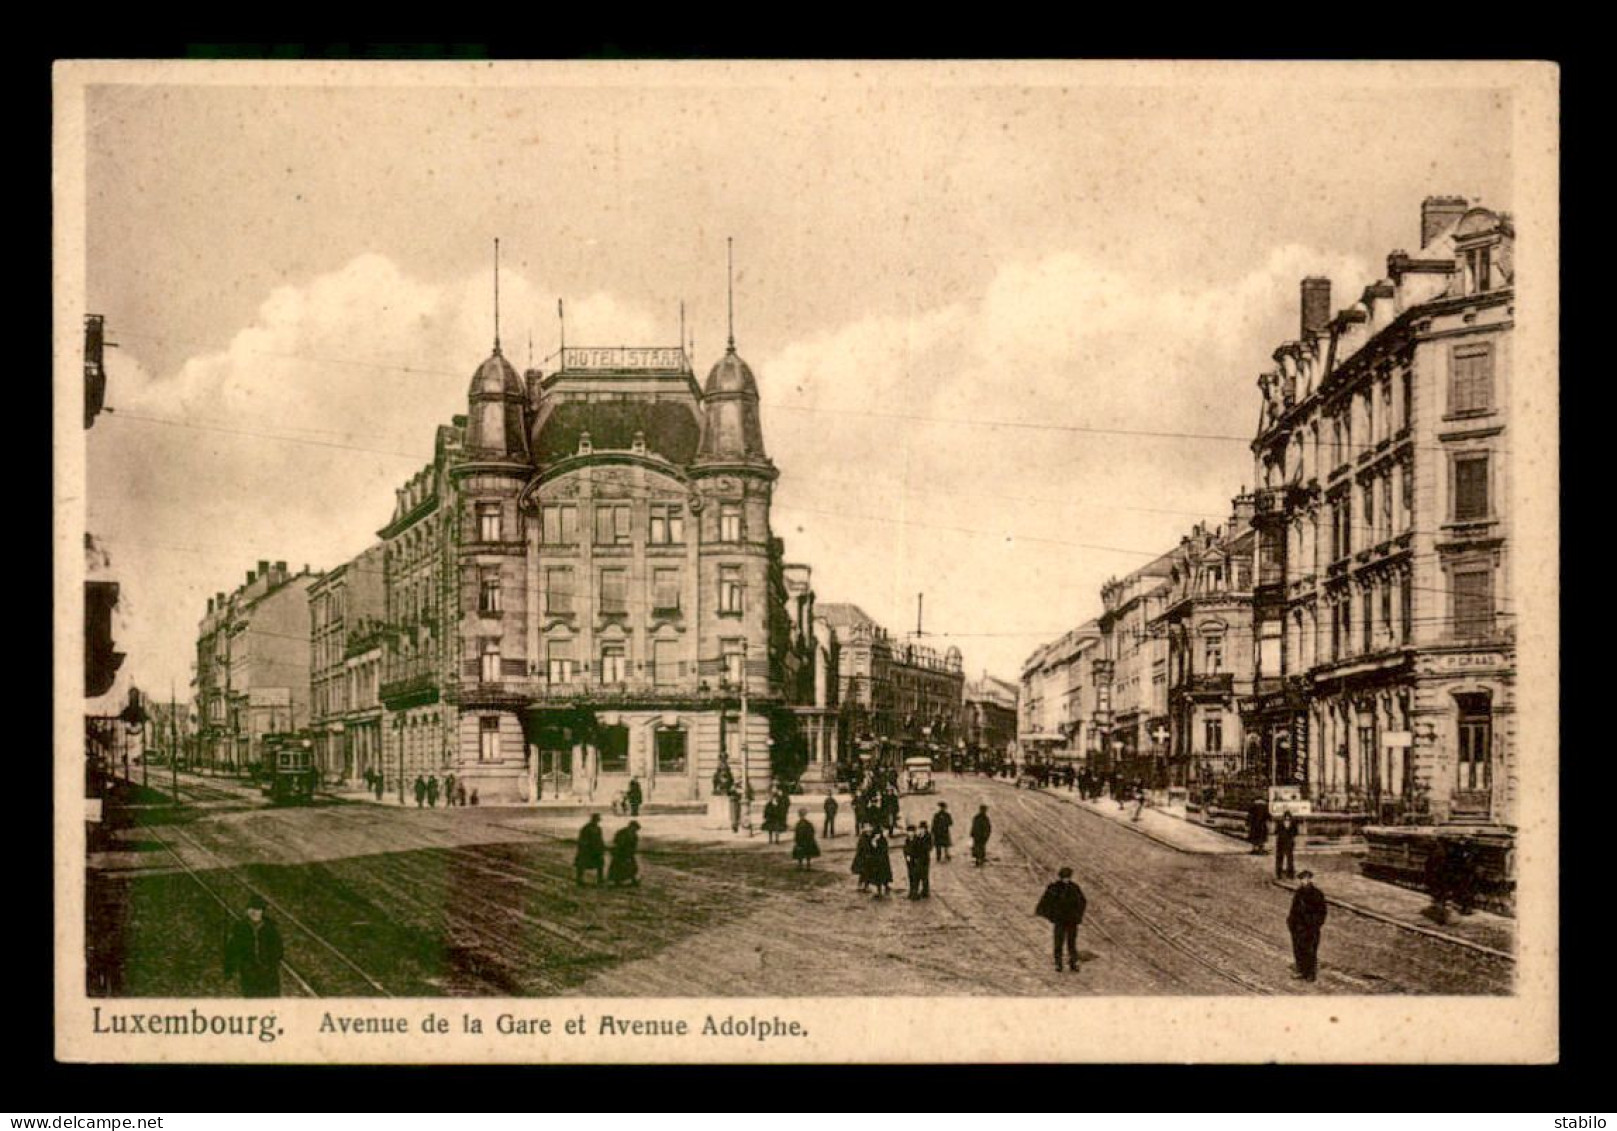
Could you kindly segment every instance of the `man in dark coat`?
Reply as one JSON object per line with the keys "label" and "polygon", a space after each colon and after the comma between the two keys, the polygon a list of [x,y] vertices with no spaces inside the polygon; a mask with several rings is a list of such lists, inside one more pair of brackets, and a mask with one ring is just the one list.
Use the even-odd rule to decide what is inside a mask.
{"label": "man in dark coat", "polygon": [[933,818],[931,828],[931,838],[936,851],[937,859],[940,863],[951,859],[950,850],[952,846],[952,815],[948,812],[946,803],[939,801],[938,811]]}
{"label": "man in dark coat", "polygon": [[794,837],[793,860],[805,870],[811,867],[811,861],[820,855],[812,824],[807,815],[808,809],[800,809],[799,819],[794,828]]}
{"label": "man in dark coat", "polygon": [[1069,867],[1061,867],[1056,881],[1047,886],[1034,912],[1053,924],[1053,949],[1056,972],[1062,971],[1062,952],[1064,944],[1067,954],[1067,969],[1076,973],[1079,968],[1076,943],[1077,931],[1086,910],[1087,901],[1080,887],[1072,880],[1073,870]]}
{"label": "man in dark coat", "polygon": [[438,800],[440,789],[438,779],[435,774],[427,779],[427,795],[429,807],[436,807]]}
{"label": "man in dark coat", "polygon": [[868,891],[869,883],[868,873],[872,831],[861,827],[856,834],[856,845],[850,870],[858,877],[858,891]]}
{"label": "man in dark coat", "polygon": [[415,779],[414,786],[414,792],[418,808],[424,807],[426,792],[426,785],[425,780],[419,776]]}
{"label": "man in dark coat", "polygon": [[446,807],[454,807],[456,803],[456,777],[453,773],[446,776],[444,787],[444,794]]}
{"label": "man in dark coat", "polygon": [[226,977],[239,974],[242,996],[252,998],[280,996],[280,966],[283,956],[283,944],[277,926],[266,915],[266,901],[259,895],[249,898],[245,918],[234,923],[227,939],[224,958],[224,970]]}
{"label": "man in dark coat", "polygon": [[828,794],[824,803],[824,813],[823,834],[828,840],[835,837],[835,823],[839,805],[834,794]]}
{"label": "man in dark coat", "polygon": [[912,897],[924,899],[930,897],[930,868],[935,840],[924,820],[917,825],[914,841],[915,861],[915,870],[911,883]]}
{"label": "man in dark coat", "polygon": [[970,831],[973,858],[975,866],[981,866],[986,862],[987,846],[992,830],[992,826],[986,805],[981,805],[971,824]]}
{"label": "man in dark coat", "polygon": [[1269,828],[1269,814],[1267,804],[1263,799],[1256,799],[1250,806],[1247,817],[1248,841],[1252,845],[1251,854],[1264,854]]}
{"label": "man in dark coat", "polygon": [[637,821],[631,820],[626,826],[618,831],[613,840],[611,861],[608,878],[615,887],[626,883],[632,886],[638,886],[638,832],[640,827]]}
{"label": "man in dark coat", "polygon": [[899,796],[895,789],[888,789],[883,792],[881,799],[881,811],[888,834],[895,833],[901,813]]}
{"label": "man in dark coat", "polygon": [[1317,955],[1322,928],[1327,916],[1327,906],[1323,893],[1312,884],[1313,873],[1305,868],[1298,876],[1300,883],[1294,894],[1287,921],[1291,936],[1296,966],[1294,978],[1315,981],[1317,973]]}
{"label": "man in dark coat", "polygon": [[1475,843],[1470,836],[1462,835],[1449,854],[1450,881],[1449,886],[1461,915],[1472,915],[1479,879],[1479,858]]}
{"label": "man in dark coat", "polygon": [[916,828],[914,823],[906,826],[904,843],[902,847],[902,853],[906,869],[908,898],[914,900],[919,898],[918,893],[917,865],[915,860],[917,843]]}
{"label": "man in dark coat", "polygon": [[575,881],[579,886],[583,885],[585,871],[595,871],[598,886],[605,883],[604,872],[606,847],[599,814],[592,814],[585,826],[580,830],[575,857]]}
{"label": "man in dark coat", "polygon": [[865,863],[865,875],[868,884],[875,888],[877,897],[889,895],[893,877],[888,842],[879,827],[872,830]]}
{"label": "man in dark coat", "polygon": [[643,801],[643,791],[638,778],[633,778],[627,787],[626,797],[631,817],[637,817],[639,809]]}
{"label": "man in dark coat", "polygon": [[1275,858],[1275,875],[1277,879],[1292,879],[1295,874],[1295,847],[1300,827],[1293,813],[1288,810],[1282,816],[1275,828],[1276,853]]}

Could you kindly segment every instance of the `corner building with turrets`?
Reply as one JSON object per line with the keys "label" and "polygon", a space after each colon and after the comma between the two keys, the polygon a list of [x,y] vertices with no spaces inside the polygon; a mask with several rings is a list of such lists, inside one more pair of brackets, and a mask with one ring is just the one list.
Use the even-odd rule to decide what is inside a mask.
{"label": "corner building with turrets", "polygon": [[815,658],[813,596],[798,565],[789,592],[782,544],[771,531],[771,500],[778,471],[765,453],[756,377],[732,344],[699,385],[683,348],[565,348],[554,372],[519,372],[495,349],[472,377],[466,416],[439,430],[434,462],[401,490],[393,521],[382,530],[391,632],[381,691],[391,749],[388,788],[408,790],[417,775],[453,775],[484,803],[610,802],[638,778],[648,803],[706,799],[722,762],[739,781],[745,770],[759,796],[775,778],[818,780],[836,759],[834,738],[804,725],[816,705],[796,703]]}

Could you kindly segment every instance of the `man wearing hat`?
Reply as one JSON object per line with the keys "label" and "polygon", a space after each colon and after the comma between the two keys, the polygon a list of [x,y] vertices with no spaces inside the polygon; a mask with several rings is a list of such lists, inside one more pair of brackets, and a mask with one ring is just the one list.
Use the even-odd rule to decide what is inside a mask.
{"label": "man wearing hat", "polygon": [[242,996],[251,998],[280,996],[280,966],[283,955],[283,945],[277,926],[265,916],[267,905],[262,896],[254,894],[249,900],[244,918],[234,924],[227,939],[224,964],[226,978],[239,973]]}
{"label": "man wearing hat", "polygon": [[1086,910],[1087,901],[1080,887],[1072,880],[1073,870],[1069,867],[1061,867],[1056,881],[1047,886],[1035,910],[1035,914],[1051,922],[1053,926],[1054,963],[1058,973],[1062,970],[1062,949],[1065,942],[1068,970],[1077,972],[1079,968],[1076,943],[1077,931]]}
{"label": "man wearing hat", "polygon": [[1312,884],[1313,872],[1305,869],[1298,873],[1299,886],[1295,891],[1287,922],[1292,941],[1296,966],[1295,978],[1314,981],[1317,975],[1317,956],[1323,924],[1327,914],[1327,904],[1322,892]]}

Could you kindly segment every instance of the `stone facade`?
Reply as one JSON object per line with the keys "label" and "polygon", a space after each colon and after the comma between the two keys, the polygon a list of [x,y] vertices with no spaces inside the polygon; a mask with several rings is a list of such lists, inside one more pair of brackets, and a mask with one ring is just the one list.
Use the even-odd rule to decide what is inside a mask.
{"label": "stone facade", "polygon": [[289,733],[303,729],[309,720],[311,678],[309,590],[320,578],[306,566],[301,573],[291,574],[285,562],[260,561],[236,591],[214,595],[199,626],[196,656],[195,696],[198,721],[198,758],[201,765],[214,769],[245,770],[261,762],[264,735]]}
{"label": "stone facade", "polygon": [[350,647],[351,638],[365,633],[374,637],[385,613],[383,551],[378,543],[352,560],[330,570],[309,589],[311,658],[310,728],[315,764],[327,783],[350,783],[363,776],[365,768],[375,769],[378,759],[369,748],[369,736],[349,734],[349,725],[375,721],[370,710],[358,710],[357,696],[365,692],[374,701],[374,689],[367,691],[369,673]]}

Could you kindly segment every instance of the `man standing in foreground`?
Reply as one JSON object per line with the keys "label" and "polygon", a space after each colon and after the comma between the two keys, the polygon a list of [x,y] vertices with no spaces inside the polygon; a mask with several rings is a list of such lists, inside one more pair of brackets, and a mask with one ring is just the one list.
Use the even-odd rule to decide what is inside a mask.
{"label": "man standing in foreground", "polygon": [[1086,910],[1087,901],[1080,887],[1072,880],[1073,870],[1069,867],[1063,867],[1058,871],[1058,880],[1048,885],[1035,910],[1035,914],[1051,922],[1053,926],[1054,967],[1058,973],[1062,970],[1062,951],[1064,943],[1067,953],[1067,969],[1076,973],[1079,969],[1076,942],[1077,931]]}
{"label": "man standing in foreground", "polygon": [[1299,886],[1295,891],[1287,922],[1292,940],[1296,969],[1293,978],[1311,981],[1317,980],[1317,956],[1323,924],[1328,913],[1324,894],[1312,884],[1313,872],[1305,869],[1298,874]]}
{"label": "man standing in foreground", "polygon": [[606,849],[600,814],[591,815],[585,826],[580,830],[575,857],[575,883],[583,887],[585,872],[592,871],[596,874],[597,886],[603,886],[605,881],[605,863]]}
{"label": "man standing in foreground", "polygon": [[226,944],[224,966],[226,978],[239,973],[242,996],[251,998],[280,997],[280,966],[283,955],[283,945],[277,926],[265,914],[267,905],[263,897],[255,894],[248,901],[245,918],[234,923]]}

